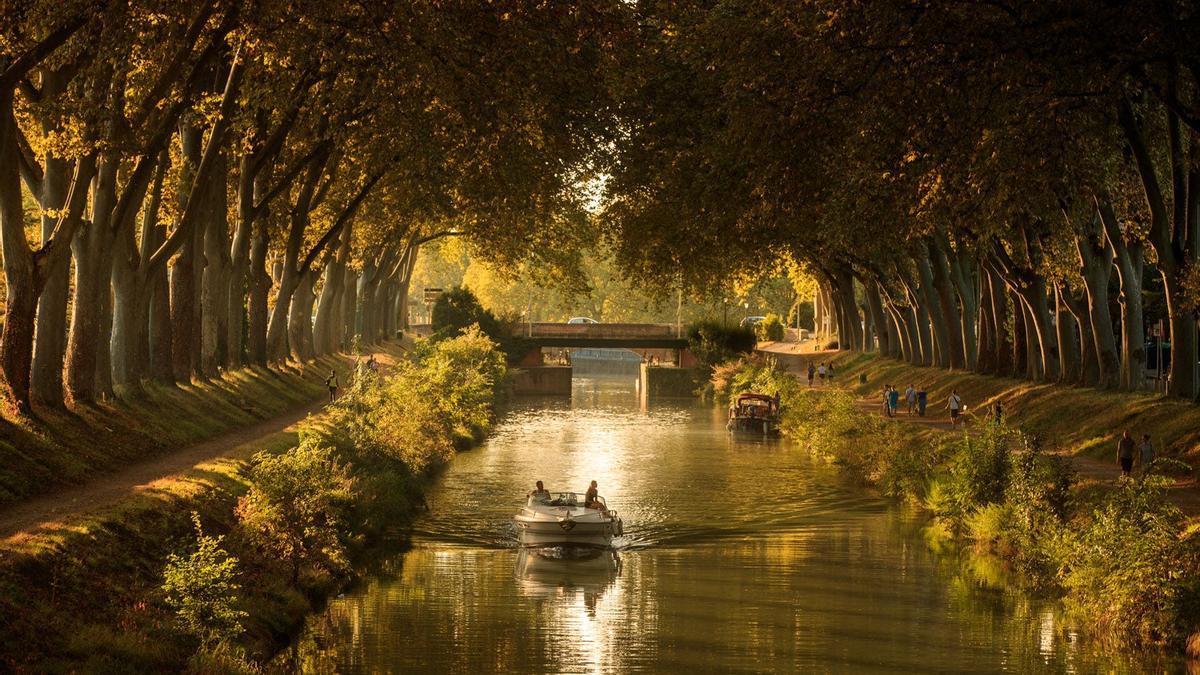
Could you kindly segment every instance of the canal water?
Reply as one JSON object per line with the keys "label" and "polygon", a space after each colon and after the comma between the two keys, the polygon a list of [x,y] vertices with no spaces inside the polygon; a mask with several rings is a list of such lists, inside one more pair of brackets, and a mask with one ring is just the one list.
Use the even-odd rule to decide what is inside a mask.
{"label": "canal water", "polygon": [[[576,378],[572,399],[520,400],[508,409],[486,444],[457,456],[429,493],[430,512],[416,523],[411,549],[388,560],[352,591],[330,602],[283,659],[291,668],[316,673],[659,672],[1120,672],[1171,669],[1170,663],[1116,657],[1080,641],[1060,620],[1056,606],[1022,592],[991,589],[953,553],[933,553],[918,517],[842,482],[835,471],[788,442],[729,437],[719,409],[688,401],[639,406],[634,373]],[[615,552],[588,557],[535,556],[518,549],[511,519],[538,478],[554,490],[584,491],[591,479],[625,521]]]}

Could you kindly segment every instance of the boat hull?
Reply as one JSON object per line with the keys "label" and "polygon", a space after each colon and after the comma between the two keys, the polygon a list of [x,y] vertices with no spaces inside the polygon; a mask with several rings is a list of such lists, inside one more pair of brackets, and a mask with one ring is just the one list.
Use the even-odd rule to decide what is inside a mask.
{"label": "boat hull", "polygon": [[611,521],[597,522],[586,522],[571,520],[557,522],[537,521],[528,521],[518,518],[516,522],[518,530],[520,544],[524,547],[544,547],[571,546],[601,548],[610,548],[615,531],[614,525]]}
{"label": "boat hull", "polygon": [[727,427],[731,432],[739,432],[770,436],[779,434],[778,422],[772,419],[756,417],[734,417],[729,420]]}

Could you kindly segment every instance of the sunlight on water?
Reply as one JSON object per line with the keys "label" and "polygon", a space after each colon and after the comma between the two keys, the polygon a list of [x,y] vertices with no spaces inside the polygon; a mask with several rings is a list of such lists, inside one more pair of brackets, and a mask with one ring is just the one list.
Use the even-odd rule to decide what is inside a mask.
{"label": "sunlight on water", "polygon": [[[415,524],[411,550],[390,560],[358,588],[331,603],[278,665],[313,672],[538,672],[789,671],[914,672],[939,671],[1092,672],[1169,666],[1109,660],[1082,647],[1062,622],[1055,606],[1014,591],[992,590],[952,556],[937,558],[922,539],[920,520],[839,481],[835,471],[786,442],[731,438],[723,429],[722,411],[688,402],[640,407],[630,377],[577,379],[572,400],[524,400],[511,407],[486,445],[458,456],[429,494],[430,512]],[[511,519],[538,478],[551,490],[583,492],[591,479],[624,519],[627,534],[615,540],[616,551],[520,550]]]}

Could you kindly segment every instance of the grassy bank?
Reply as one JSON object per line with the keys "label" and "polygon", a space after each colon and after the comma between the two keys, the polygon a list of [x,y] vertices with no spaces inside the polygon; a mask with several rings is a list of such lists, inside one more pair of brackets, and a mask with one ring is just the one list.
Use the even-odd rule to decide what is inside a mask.
{"label": "grassy bank", "polygon": [[[903,390],[909,383],[926,386],[933,415],[946,416],[943,408],[952,388],[956,388],[968,407],[968,417],[982,421],[989,406],[997,402],[1003,405],[1007,419],[1027,433],[1038,437],[1044,446],[1064,453],[1114,461],[1116,440],[1122,430],[1128,428],[1136,434],[1150,433],[1161,454],[1200,466],[1200,406],[1186,401],[1167,399],[1151,393],[1105,391],[939,369],[914,366],[873,354],[848,354],[837,359],[839,384],[862,396],[875,397],[883,384],[892,384]],[[780,359],[790,366],[802,359],[796,355]],[[859,384],[859,375],[866,375],[867,384]]]}
{"label": "grassy bank", "polygon": [[[1049,453],[1041,437],[1014,426],[982,424],[970,434],[893,421],[861,412],[855,392],[830,388],[809,390],[770,358],[758,357],[719,367],[714,374],[714,390],[725,395],[751,390],[781,395],[784,409],[783,429],[806,447],[834,463],[850,478],[887,496],[914,504],[929,516],[929,534],[934,540],[956,543],[1004,568],[1014,582],[1060,596],[1082,633],[1122,649],[1131,645],[1159,646],[1200,656],[1200,528],[1190,526],[1181,510],[1166,497],[1171,479],[1160,474],[1177,466],[1172,458],[1161,459],[1136,478],[1105,485],[1078,481],[1067,457]],[[996,388],[990,396],[1025,412],[1009,419],[1043,421],[1046,414],[1024,406],[1049,405],[1063,395],[1069,408],[1078,396],[1086,400],[1092,392],[1006,392]],[[932,382],[939,373],[922,369],[926,378],[914,380],[930,388],[955,386],[967,398],[973,392],[982,398],[995,383],[979,377],[964,385],[954,381]],[[1068,416],[1060,407],[1055,427],[1065,439],[1098,435],[1078,428],[1097,423],[1085,417]],[[859,356],[842,365],[840,377],[844,379],[886,365]],[[879,381],[905,385],[904,370],[891,370],[867,379],[867,392]],[[1121,403],[1121,398],[1100,394],[1111,407]],[[1127,411],[1144,399],[1135,395]]]}
{"label": "grassy bank", "polygon": [[487,430],[504,371],[503,358],[490,342],[475,333],[419,349],[419,362],[401,361],[386,378],[363,370],[328,412],[265,442],[239,448],[228,458],[202,466],[160,489],[142,493],[71,527],[4,544],[0,559],[0,670],[120,672],[180,671],[223,672],[252,669],[285,644],[322,600],[353,578],[356,565],[370,555],[384,532],[404,527],[421,508],[423,487],[455,450],[468,446]]}
{"label": "grassy bank", "polygon": [[75,407],[69,410],[37,409],[35,418],[0,417],[0,506],[84,482],[101,474],[268,419],[317,400],[324,391],[323,382],[332,367],[344,373],[351,363],[347,358],[330,356],[308,364],[271,368],[251,367],[227,372],[208,381],[169,386],[147,382],[141,389],[121,391],[118,398],[101,404]]}

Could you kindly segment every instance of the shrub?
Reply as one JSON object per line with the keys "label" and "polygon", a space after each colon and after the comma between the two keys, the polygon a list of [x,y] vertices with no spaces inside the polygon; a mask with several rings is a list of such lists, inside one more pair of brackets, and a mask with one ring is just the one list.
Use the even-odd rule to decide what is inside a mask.
{"label": "shrub", "polygon": [[483,307],[472,291],[464,287],[453,287],[444,292],[432,306],[430,320],[435,340],[451,338],[463,333],[471,326],[477,326],[487,335],[495,337],[502,333],[500,321],[494,314]]}
{"label": "shrub", "polygon": [[339,524],[351,498],[351,482],[344,468],[335,461],[332,451],[311,438],[304,438],[299,446],[281,454],[260,453],[255,456],[250,470],[251,488],[238,502],[237,513],[248,540],[271,558],[280,560],[290,566],[293,582],[297,581],[304,565],[313,565],[331,572],[342,571],[346,565],[343,545],[339,537]]}
{"label": "shrub", "polygon": [[1186,517],[1165,497],[1169,480],[1155,477],[1142,481],[1123,481],[1122,486],[1110,494],[1083,526],[1067,529],[1064,534],[1061,576],[1068,608],[1091,622],[1101,636],[1120,639],[1128,637],[1147,643],[1167,643],[1182,647],[1200,619],[1200,585],[1194,572],[1200,567],[1200,544],[1195,536],[1180,536]]}
{"label": "shrub", "polygon": [[418,475],[448,460],[457,446],[465,445],[491,427],[494,403],[502,390],[507,369],[504,356],[493,342],[476,327],[470,327],[460,336],[436,342],[421,343],[416,351],[416,360],[398,363],[390,377],[379,379],[356,379],[343,397],[331,407],[326,439],[359,455],[398,462],[408,475]]}
{"label": "shrub", "polygon": [[950,459],[941,486],[943,491],[936,509],[931,508],[936,517],[943,520],[952,533],[960,533],[966,519],[975,508],[1002,502],[1007,488],[1011,457],[1010,443],[1014,434],[1006,428],[989,425],[977,436],[964,434],[951,445]]}
{"label": "shrub", "polygon": [[733,360],[742,355],[751,353],[756,345],[755,332],[751,328],[728,327],[712,321],[703,321],[689,325],[687,332],[689,347],[704,372],[704,379],[708,378],[713,368],[718,364]]}
{"label": "shrub", "polygon": [[[931,477],[938,466],[941,458],[937,446],[924,438],[910,438],[900,437],[894,448],[889,452],[881,453],[874,473],[875,483],[883,494],[893,498],[917,501],[924,497]],[[883,419],[877,419],[877,424],[887,424]]]}
{"label": "shrub", "polygon": [[202,649],[206,651],[237,638],[243,631],[241,623],[246,613],[237,609],[240,586],[235,581],[238,571],[238,560],[227,552],[222,545],[223,537],[205,536],[198,514],[193,512],[192,516],[196,535],[196,549],[185,555],[171,554],[166,563],[162,588],[166,603],[174,610],[179,624],[184,631],[199,640]]}
{"label": "shrub", "polygon": [[779,316],[774,313],[768,313],[765,318],[754,327],[755,336],[758,341],[783,341],[785,333],[784,326]]}

